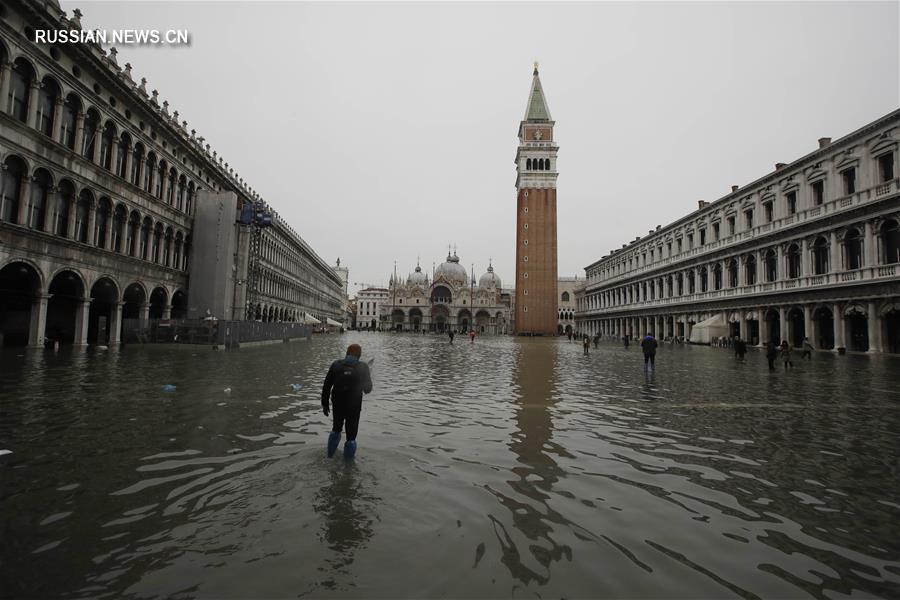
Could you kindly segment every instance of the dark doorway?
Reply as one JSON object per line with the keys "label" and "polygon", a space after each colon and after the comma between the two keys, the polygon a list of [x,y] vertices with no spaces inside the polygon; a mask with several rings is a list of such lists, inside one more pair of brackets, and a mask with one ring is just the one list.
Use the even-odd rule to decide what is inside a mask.
{"label": "dark doorway", "polygon": [[849,350],[863,352],[869,350],[868,329],[868,320],[865,315],[857,313],[852,313],[846,317],[849,336],[848,342]]}
{"label": "dark doorway", "polygon": [[28,342],[32,306],[40,291],[40,277],[35,269],[27,263],[21,262],[12,262],[0,271],[0,346],[26,346]]}
{"label": "dark doorway", "polygon": [[118,309],[118,288],[112,280],[106,277],[99,279],[91,288],[91,303],[89,316],[88,339],[88,344],[108,345],[110,340],[113,311]]}
{"label": "dark doorway", "polygon": [[55,275],[49,287],[50,298],[48,301],[46,335],[47,341],[52,343],[57,341],[61,344],[72,344],[76,336],[77,310],[81,310],[84,294],[84,286],[80,277],[72,271],[65,270]]}
{"label": "dark doorway", "polygon": [[[149,304],[149,319],[162,319],[167,301],[167,294],[164,288],[158,287],[151,292]],[[258,311],[259,307],[257,307],[257,319],[259,315]]]}
{"label": "dark doorway", "polygon": [[804,315],[802,310],[794,308],[790,311],[788,319],[790,323],[790,341],[793,347],[800,348],[802,345],[803,338],[806,337]]}
{"label": "dark doorway", "polygon": [[820,349],[834,349],[834,325],[833,314],[828,308],[820,307],[815,312],[813,317],[816,323],[815,331],[817,332],[816,347]]}
{"label": "dark doorway", "polygon": [[894,308],[884,316],[885,336],[885,347],[887,352],[892,353],[900,353],[900,310]]}

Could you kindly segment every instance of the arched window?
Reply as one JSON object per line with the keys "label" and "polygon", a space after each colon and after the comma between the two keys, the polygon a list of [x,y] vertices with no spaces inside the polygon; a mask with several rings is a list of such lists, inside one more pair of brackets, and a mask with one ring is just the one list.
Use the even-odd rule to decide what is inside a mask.
{"label": "arched window", "polygon": [[124,179],[126,178],[127,159],[131,150],[131,136],[126,132],[122,132],[118,145],[118,150],[116,160],[116,166],[115,171],[116,175]]}
{"label": "arched window", "polygon": [[75,223],[75,238],[78,242],[85,243],[89,243],[89,219],[92,208],[93,200],[93,196],[89,190],[83,189],[79,195],[76,206]]}
{"label": "arched window", "polygon": [[110,224],[112,210],[111,201],[107,198],[101,198],[97,206],[95,218],[95,226],[94,239],[96,247],[107,249],[106,243],[106,239]]}
{"label": "arched window", "polygon": [[847,231],[844,240],[846,255],[846,270],[853,270],[861,268],[863,259],[862,252],[862,237],[857,229],[852,228]]}
{"label": "arched window", "polygon": [[163,191],[163,184],[165,180],[168,170],[167,164],[164,160],[160,160],[158,167],[158,172],[156,178],[155,186],[155,190],[154,194],[157,198],[162,199]]}
{"label": "arched window", "polygon": [[723,285],[723,278],[722,267],[720,263],[716,263],[713,268],[714,289],[718,290],[722,289]]}
{"label": "arched window", "polygon": [[185,211],[189,215],[191,215],[193,206],[194,196],[196,192],[193,181],[190,181],[188,185],[187,197]]}
{"label": "arched window", "polygon": [[116,132],[115,125],[110,121],[105,125],[101,139],[100,154],[100,165],[106,169],[112,171],[112,149]]}
{"label": "arched window", "polygon": [[526,170],[532,170],[532,162],[531,158],[528,158],[526,161]]}
{"label": "arched window", "polygon": [[[829,251],[828,242],[825,238],[820,236],[814,241],[812,249],[813,259],[813,268],[814,274],[819,275],[826,274],[829,270]],[[800,274],[794,275],[792,270],[791,277],[796,277]]]}
{"label": "arched window", "polygon": [[93,109],[89,109],[86,114],[83,127],[83,139],[81,152],[84,157],[90,160],[93,160],[97,143],[97,135],[100,119],[99,113]]}
{"label": "arched window", "polygon": [[49,196],[50,188],[52,184],[50,174],[44,169],[38,169],[35,173],[31,185],[31,190],[26,218],[28,227],[37,230],[42,230],[43,228]]}
{"label": "arched window", "polygon": [[128,213],[124,205],[120,204],[115,207],[111,235],[111,248],[115,253],[123,253],[125,228],[127,223]]}
{"label": "arched window", "polygon": [[163,246],[163,257],[162,264],[166,266],[171,266],[171,257],[170,253],[171,249],[173,236],[173,232],[171,228],[167,228],[165,232],[165,238]]}
{"label": "arched window", "polygon": [[745,280],[747,285],[755,285],[757,278],[757,262],[755,256],[751,254],[747,258],[745,264]]}
{"label": "arched window", "polygon": [[162,243],[163,227],[161,223],[157,223],[153,233],[151,254],[153,262],[159,264],[160,262],[160,247]]}
{"label": "arched window", "polygon": [[694,270],[688,271],[686,276],[687,280],[687,286],[689,294],[694,294],[696,290],[695,281]]}
{"label": "arched window", "polygon": [[550,159],[548,158],[549,159],[544,159],[544,170],[550,170]]}
{"label": "arched window", "polygon": [[7,101],[7,111],[10,116],[26,124],[28,117],[28,105],[32,82],[35,78],[35,71],[28,62],[21,58],[17,58],[14,63],[9,76],[9,91]]}
{"label": "arched window", "polygon": [[793,279],[795,278],[799,278],[801,274],[801,255],[799,246],[796,244],[791,244],[787,250],[787,257],[788,277]]}
{"label": "arched window", "polygon": [[672,276],[668,276],[666,279],[666,297],[672,297],[674,293],[674,285]]}
{"label": "arched window", "polygon": [[54,113],[57,99],[60,95],[60,89],[56,81],[49,77],[45,77],[39,90],[38,97],[37,127],[45,135],[49,137],[53,137],[54,125]]}
{"label": "arched window", "polygon": [[897,220],[889,219],[884,221],[879,229],[882,249],[881,257],[883,264],[890,264],[900,262],[900,227]]}
{"label": "arched window", "polygon": [[129,256],[137,256],[137,248],[138,240],[140,236],[141,220],[140,214],[136,211],[132,211],[129,217],[126,240],[125,253]]}
{"label": "arched window", "polygon": [[6,159],[2,173],[2,178],[0,190],[0,220],[12,223],[17,223],[19,204],[21,201],[22,184],[26,171],[26,167],[23,160],[15,156],[11,156]]}
{"label": "arched window", "polygon": [[186,191],[186,177],[183,175],[181,175],[178,180],[177,197],[177,209],[183,211]]}
{"label": "arched window", "polygon": [[81,103],[79,98],[74,94],[69,94],[63,104],[60,128],[61,132],[61,141],[65,146],[74,151],[75,147],[77,120],[78,115],[81,110]]}
{"label": "arched window", "polygon": [[73,184],[67,180],[62,180],[57,189],[53,212],[54,233],[58,236],[63,237],[67,237],[68,233],[68,225],[69,217],[75,197],[75,192]]}
{"label": "arched window", "polygon": [[728,286],[733,288],[738,286],[738,264],[736,259],[732,258],[728,263]]}
{"label": "arched window", "polygon": [[675,280],[676,284],[676,293],[679,297],[684,294],[684,276],[680,271],[676,276]]}
{"label": "arched window", "polygon": [[153,194],[154,176],[156,169],[156,155],[151,151],[148,155],[145,168],[144,189],[148,194]]}
{"label": "arched window", "polygon": [[766,282],[774,282],[777,277],[777,257],[776,253],[773,249],[769,249],[765,255],[765,266]]}
{"label": "arched window", "polygon": [[563,302],[569,302],[570,300],[570,296],[568,292],[566,291],[564,291],[561,296],[562,303]]}
{"label": "arched window", "polygon": [[141,259],[146,260],[148,259],[148,254],[150,247],[150,238],[153,227],[152,221],[149,217],[145,217],[142,224],[141,229],[139,251],[138,255]]}
{"label": "arched window", "polygon": [[176,191],[177,179],[177,173],[174,167],[172,167],[169,172],[169,176],[166,191],[166,200],[167,204],[174,206],[175,195]]}
{"label": "arched window", "polygon": [[702,267],[700,271],[700,292],[708,292],[708,272],[707,267]]}
{"label": "arched window", "polygon": [[144,157],[145,150],[143,144],[139,142],[135,143],[135,144],[133,153],[129,179],[133,185],[140,187],[141,183],[141,167]]}

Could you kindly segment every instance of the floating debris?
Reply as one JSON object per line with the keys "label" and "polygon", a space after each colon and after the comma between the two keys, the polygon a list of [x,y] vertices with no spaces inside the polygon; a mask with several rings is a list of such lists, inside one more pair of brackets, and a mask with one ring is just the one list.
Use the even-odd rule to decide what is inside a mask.
{"label": "floating debris", "polygon": [[299,391],[302,387],[302,384],[298,383],[292,383],[290,385],[293,391],[295,392]]}
{"label": "floating debris", "polygon": [[176,387],[175,385],[167,384],[162,387],[163,392],[175,392],[177,388]]}

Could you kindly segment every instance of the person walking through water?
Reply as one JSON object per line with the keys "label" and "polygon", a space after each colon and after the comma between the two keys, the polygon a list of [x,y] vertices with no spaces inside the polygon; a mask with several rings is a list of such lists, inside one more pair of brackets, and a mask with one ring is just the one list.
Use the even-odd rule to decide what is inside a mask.
{"label": "person walking through water", "polygon": [[452,329],[448,329],[448,334],[450,343],[452,344],[454,339],[454,335],[455,335]]}
{"label": "person walking through water", "polygon": [[647,368],[648,362],[651,369],[655,369],[655,356],[658,345],[657,341],[649,332],[643,340],[642,340],[640,345],[643,352],[644,358],[645,369]]}
{"label": "person walking through water", "polygon": [[586,334],[585,334],[582,341],[583,345],[583,353],[585,356],[589,356],[591,342],[590,337]]}
{"label": "person walking through water", "polygon": [[323,385],[321,399],[324,415],[329,417],[329,396],[333,413],[333,426],[328,438],[327,449],[328,457],[333,457],[340,442],[342,428],[345,428],[347,437],[344,447],[344,457],[350,459],[355,456],[357,445],[356,440],[360,417],[363,394],[372,392],[372,383],[368,364],[361,361],[361,347],[357,344],[352,344],[347,349],[345,359],[335,361],[331,364]]}
{"label": "person walking through water", "polygon": [[791,360],[791,348],[789,344],[786,340],[783,340],[781,346],[781,353],[784,364],[785,371],[789,368],[793,368],[793,364]]}
{"label": "person walking through water", "polygon": [[772,341],[766,342],[766,356],[768,363],[770,371],[775,371],[775,367],[774,362],[777,357],[778,353],[776,346]]}
{"label": "person walking through water", "polygon": [[573,332],[570,330],[567,331],[567,336],[569,343],[571,343],[573,338]]}
{"label": "person walking through water", "polygon": [[812,352],[814,348],[808,338],[804,337],[802,344],[802,352],[801,359],[807,359],[811,360]]}
{"label": "person walking through water", "polygon": [[746,342],[738,336],[734,340],[733,346],[735,352],[735,356],[738,360],[743,361],[746,353],[747,347]]}
{"label": "person walking through water", "polygon": [[476,333],[474,329],[470,329],[469,334],[470,341],[473,345],[474,344]]}
{"label": "person walking through water", "polygon": [[628,350],[630,345],[630,339],[628,335],[627,334],[622,337],[623,343],[625,349]]}

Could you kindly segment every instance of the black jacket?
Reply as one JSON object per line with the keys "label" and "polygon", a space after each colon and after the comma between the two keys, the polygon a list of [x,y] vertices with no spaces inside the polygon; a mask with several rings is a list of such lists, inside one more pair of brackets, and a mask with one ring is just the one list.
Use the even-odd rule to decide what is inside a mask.
{"label": "black jacket", "polygon": [[329,396],[334,404],[340,404],[348,407],[357,408],[361,407],[362,398],[364,393],[369,394],[372,390],[372,383],[368,364],[358,360],[350,360],[346,358],[332,363],[324,382],[321,397],[323,409],[329,409]]}
{"label": "black jacket", "polygon": [[654,339],[656,338],[646,337],[642,340],[640,345],[642,349],[644,354],[651,355],[655,354],[658,346],[658,342]]}

